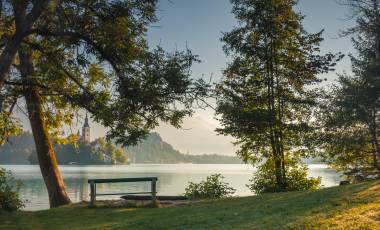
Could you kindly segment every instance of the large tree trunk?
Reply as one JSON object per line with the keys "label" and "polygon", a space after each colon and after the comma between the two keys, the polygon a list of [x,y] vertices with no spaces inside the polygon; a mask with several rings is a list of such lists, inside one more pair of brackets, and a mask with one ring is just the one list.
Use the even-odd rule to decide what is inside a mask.
{"label": "large tree trunk", "polygon": [[35,87],[30,87],[25,95],[29,117],[30,122],[32,129],[34,139],[36,146],[40,169],[46,185],[48,191],[50,206],[52,208],[68,204],[71,202],[66,191],[63,180],[59,171],[52,143],[50,139],[48,131],[44,120],[40,95]]}
{"label": "large tree trunk", "polygon": [[66,191],[57,163],[54,150],[44,118],[42,104],[42,100],[37,87],[32,85],[34,84],[29,80],[34,74],[34,69],[32,61],[32,57],[30,53],[26,54],[22,51],[19,52],[20,66],[20,70],[22,78],[25,84],[29,84],[29,85],[25,92],[25,98],[30,122],[36,147],[39,164],[42,175],[48,191],[50,207],[56,207],[67,204],[71,202]]}

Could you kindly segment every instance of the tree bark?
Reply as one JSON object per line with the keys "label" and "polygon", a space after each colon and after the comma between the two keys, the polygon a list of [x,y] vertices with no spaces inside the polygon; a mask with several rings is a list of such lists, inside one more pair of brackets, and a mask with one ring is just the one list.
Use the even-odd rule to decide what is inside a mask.
{"label": "tree bark", "polygon": [[372,149],[373,153],[372,151],[373,166],[377,169],[379,174],[380,174],[380,169],[377,158],[377,154],[375,146],[375,144],[372,140],[371,145],[372,143]]}
{"label": "tree bark", "polygon": [[[54,149],[48,131],[44,118],[42,104],[42,99],[36,86],[29,86],[26,90],[24,96],[25,96],[28,113],[29,118],[36,147],[39,164],[42,175],[48,191],[50,207],[52,208],[71,203],[65,188],[63,179],[60,173],[55,155]],[[19,52],[20,60],[20,71],[24,82],[28,83],[28,77],[33,76],[34,70],[31,58],[31,54],[25,54],[21,51]]]}
{"label": "tree bark", "polygon": [[283,191],[285,190],[284,185],[282,173],[281,166],[282,168],[282,164],[281,161],[278,156],[276,157],[275,158],[275,172],[277,185],[280,190]]}
{"label": "tree bark", "polygon": [[271,134],[271,138],[270,136],[271,141],[272,153],[274,161],[275,171],[276,183],[278,187],[281,191],[285,190],[284,183],[284,179],[282,173],[282,163],[280,155],[278,150],[278,144],[276,141],[274,132],[272,127]]}
{"label": "tree bark", "polygon": [[49,135],[43,116],[41,97],[35,87],[30,87],[27,91],[25,95],[29,118],[32,129],[34,139],[36,146],[39,164],[42,175],[48,191],[50,206],[52,208],[71,203],[65,188],[64,182],[61,176],[56,159],[54,149],[51,141]]}
{"label": "tree bark", "polygon": [[288,185],[287,182],[286,167],[286,161],[283,149],[282,148],[281,146],[281,161],[282,163],[281,168],[283,179],[282,183],[284,184],[282,185],[284,189],[286,189]]}
{"label": "tree bark", "polygon": [[0,56],[0,88],[1,90],[4,85],[6,80],[7,80],[10,69],[11,66],[16,54],[19,47],[21,43],[22,39],[21,35],[16,34],[7,44]]}
{"label": "tree bark", "polygon": [[372,124],[373,123],[370,127],[370,130],[372,138],[372,146],[374,151],[373,156],[375,166],[380,172],[380,167],[378,163],[378,158],[380,158],[380,145],[378,139],[376,125],[376,117],[374,116],[373,120]]}

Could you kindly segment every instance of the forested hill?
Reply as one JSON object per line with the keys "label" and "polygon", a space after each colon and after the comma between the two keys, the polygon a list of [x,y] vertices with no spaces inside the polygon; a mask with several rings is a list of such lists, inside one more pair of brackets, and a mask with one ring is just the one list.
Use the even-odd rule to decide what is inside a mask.
{"label": "forested hill", "polygon": [[[92,148],[89,144],[79,141],[75,147],[71,144],[54,144],[56,159],[60,165],[65,165],[73,163],[77,164],[86,165],[122,164],[127,163],[127,158],[125,152],[111,143],[108,146],[101,146],[97,149]],[[35,150],[35,146],[32,134],[28,132],[25,132],[17,136],[11,137],[7,143],[0,147],[0,164],[16,164],[20,165],[31,164],[38,164],[38,158]],[[104,158],[106,154],[109,158]]]}
{"label": "forested hill", "polygon": [[[176,150],[169,144],[163,141],[161,137],[156,133],[152,133],[146,139],[136,146],[126,148],[128,158],[131,163],[187,163],[210,164],[216,164],[243,163],[236,157],[232,157],[217,155],[199,155],[201,156],[187,155],[183,154]],[[35,147],[32,134],[27,132],[25,132],[19,136],[10,138],[10,142],[0,147],[0,164],[36,164],[37,160],[35,154]],[[88,147],[80,145],[80,149],[79,154],[74,154],[70,146],[59,147],[55,146],[56,150],[56,153],[59,164],[66,164],[73,161],[83,164],[98,164],[100,161],[89,160],[85,155],[90,155],[86,153],[91,151],[85,151]]]}
{"label": "forested hill", "polygon": [[139,144],[137,146],[133,146],[126,148],[127,155],[131,162],[132,163],[186,163],[209,164],[240,164],[243,162],[236,157],[224,156],[215,154],[211,155],[187,155],[180,152],[174,149],[171,145],[164,141],[162,139],[158,133],[151,133],[148,137]]}

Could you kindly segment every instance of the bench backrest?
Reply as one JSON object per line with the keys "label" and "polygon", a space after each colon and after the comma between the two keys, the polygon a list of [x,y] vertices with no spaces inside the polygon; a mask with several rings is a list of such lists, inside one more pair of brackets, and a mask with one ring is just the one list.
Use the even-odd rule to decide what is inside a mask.
{"label": "bench backrest", "polygon": [[143,177],[141,178],[124,178],[106,179],[90,179],[89,178],[88,183],[114,183],[131,182],[143,182],[152,181],[156,181],[159,179],[156,177]]}

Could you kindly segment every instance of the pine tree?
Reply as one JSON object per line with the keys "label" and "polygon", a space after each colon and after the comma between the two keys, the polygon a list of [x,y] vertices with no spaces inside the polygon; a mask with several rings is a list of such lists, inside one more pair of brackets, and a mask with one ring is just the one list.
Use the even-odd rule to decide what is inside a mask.
{"label": "pine tree", "polygon": [[[287,176],[292,162],[298,163],[301,156],[305,155],[308,149],[305,142],[306,135],[312,130],[308,123],[312,116],[312,109],[315,104],[315,94],[306,88],[321,81],[317,76],[318,74],[328,72],[340,57],[332,54],[319,55],[319,46],[322,40],[322,31],[316,34],[310,34],[305,31],[302,25],[303,16],[293,11],[297,1],[289,0],[232,0],[234,14],[239,22],[239,26],[223,36],[221,40],[225,43],[224,51],[234,59],[224,72],[225,78],[217,87],[218,103],[217,110],[222,126],[217,132],[226,135],[231,135],[237,139],[236,144],[241,147],[238,153],[246,162],[257,164],[261,162],[267,162],[273,170],[275,175],[276,191],[283,191],[290,187],[287,183]],[[296,169],[296,164],[292,164]]]}
{"label": "pine tree", "polygon": [[341,3],[350,7],[352,16],[356,21],[356,25],[344,32],[343,36],[352,36],[352,42],[357,53],[357,56],[351,55],[352,69],[353,74],[342,74],[339,78],[337,83],[328,92],[325,100],[322,101],[320,115],[318,121],[320,121],[321,133],[319,140],[319,145],[324,147],[321,155],[330,163],[347,174],[350,178],[354,179],[367,178],[368,176],[379,175],[380,171],[380,146],[379,141],[380,129],[379,125],[380,111],[380,13],[379,0],[345,0]]}

